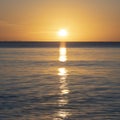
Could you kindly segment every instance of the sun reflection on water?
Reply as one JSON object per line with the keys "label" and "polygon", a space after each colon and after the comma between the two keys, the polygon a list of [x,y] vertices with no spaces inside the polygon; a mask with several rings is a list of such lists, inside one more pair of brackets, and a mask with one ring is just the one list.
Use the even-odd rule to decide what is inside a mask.
{"label": "sun reflection on water", "polygon": [[67,69],[65,68],[59,68],[58,71],[59,71],[58,74],[60,77],[60,90],[61,90],[60,94],[63,95],[70,93],[69,92],[68,86],[66,78],[67,78]]}
{"label": "sun reflection on water", "polygon": [[59,52],[60,56],[59,57],[59,61],[62,62],[66,62],[67,60],[67,54],[66,56],[67,51],[65,47],[60,47]]}
{"label": "sun reflection on water", "polygon": [[57,74],[65,79],[67,75],[67,71],[66,68],[62,67],[64,68],[59,68],[58,71],[60,72]]}
{"label": "sun reflection on water", "polygon": [[69,101],[68,96],[70,92],[69,88],[68,87],[67,78],[68,72],[66,68],[64,67],[60,67],[62,68],[58,68],[58,74],[60,77],[59,81],[60,85],[59,87],[60,91],[60,93],[59,93],[61,97],[60,97],[58,101],[58,105],[60,108],[57,112],[54,119],[52,120],[64,120],[70,116],[70,112],[66,109],[64,109],[64,106],[68,104]]}
{"label": "sun reflection on water", "polygon": [[[59,68],[58,69],[58,76],[60,77],[59,82],[60,85],[59,86],[60,92],[59,93],[60,97],[58,101],[58,105],[60,108],[56,113],[54,119],[52,120],[64,120],[70,116],[71,115],[69,110],[64,108],[65,106],[66,105],[67,105],[69,101],[68,96],[70,92],[69,88],[68,87],[68,80],[67,82],[68,70],[63,66]],[[67,57],[66,53],[67,54],[66,48],[67,47],[64,46],[60,47],[59,54],[59,61],[61,62],[65,62],[67,61]]]}

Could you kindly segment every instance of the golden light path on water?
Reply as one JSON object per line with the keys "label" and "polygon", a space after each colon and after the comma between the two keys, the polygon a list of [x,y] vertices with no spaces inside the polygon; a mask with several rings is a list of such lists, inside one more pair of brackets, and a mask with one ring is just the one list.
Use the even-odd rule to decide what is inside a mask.
{"label": "golden light path on water", "polygon": [[67,51],[65,42],[63,42],[60,44],[59,53],[59,61],[62,62],[66,62],[67,60]]}
{"label": "golden light path on water", "polygon": [[[60,78],[59,80],[60,86],[59,85],[60,92],[61,93],[59,93],[61,97],[60,98],[58,101],[58,103],[59,107],[63,107],[68,104],[69,100],[68,97],[68,93],[69,95],[70,91],[68,87],[67,77],[68,75],[68,70],[63,66],[59,68],[58,69],[58,74]],[[64,109],[59,109],[56,114],[54,120],[63,120],[69,117],[67,116],[70,116],[70,112],[68,110]],[[62,42],[59,50],[59,61],[62,62],[66,62],[67,60],[67,50],[65,46],[65,42],[63,46],[63,44]]]}
{"label": "golden light path on water", "polygon": [[60,62],[66,62],[67,60],[66,52],[66,48],[62,47],[61,47],[59,51],[60,54],[59,59]]}

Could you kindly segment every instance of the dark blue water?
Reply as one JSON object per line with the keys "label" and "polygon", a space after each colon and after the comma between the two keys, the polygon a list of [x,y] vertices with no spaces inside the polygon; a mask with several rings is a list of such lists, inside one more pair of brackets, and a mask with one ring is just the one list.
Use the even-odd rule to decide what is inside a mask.
{"label": "dark blue water", "polygon": [[119,120],[120,118],[120,55],[120,48],[75,48],[67,49],[66,54],[64,50],[59,51],[59,49],[55,48],[0,48],[0,120]]}

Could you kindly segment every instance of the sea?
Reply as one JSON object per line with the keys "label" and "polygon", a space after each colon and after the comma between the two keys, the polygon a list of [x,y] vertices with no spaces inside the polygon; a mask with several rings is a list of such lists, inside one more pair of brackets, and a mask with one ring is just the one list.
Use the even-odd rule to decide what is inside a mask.
{"label": "sea", "polygon": [[0,48],[0,120],[120,120],[120,47],[108,47],[96,48],[97,47],[71,48],[62,47],[54,48],[29,48]]}

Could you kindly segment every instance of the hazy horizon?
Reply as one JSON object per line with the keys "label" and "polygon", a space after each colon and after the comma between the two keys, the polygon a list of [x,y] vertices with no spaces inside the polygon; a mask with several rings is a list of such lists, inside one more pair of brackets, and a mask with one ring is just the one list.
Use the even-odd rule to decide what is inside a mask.
{"label": "hazy horizon", "polygon": [[29,41],[30,42],[26,41],[28,42],[24,41],[18,41],[20,42],[16,41],[9,41],[11,42],[6,41],[2,42],[1,40],[0,44],[0,48],[59,48],[62,44],[66,45],[66,48],[85,48],[83,47],[90,48],[106,48],[104,47],[108,48],[107,47],[111,48],[109,47],[114,48],[120,48],[120,42],[49,42],[51,41],[47,42],[35,42],[31,41],[33,42]]}

